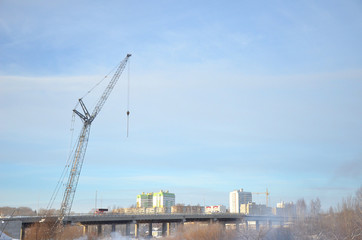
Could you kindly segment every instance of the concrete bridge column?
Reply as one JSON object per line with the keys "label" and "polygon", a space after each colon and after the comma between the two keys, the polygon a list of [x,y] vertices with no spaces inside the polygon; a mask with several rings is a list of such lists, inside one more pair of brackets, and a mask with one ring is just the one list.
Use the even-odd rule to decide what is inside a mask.
{"label": "concrete bridge column", "polygon": [[23,225],[21,226],[20,235],[20,239],[23,240],[25,239],[25,226]]}
{"label": "concrete bridge column", "polygon": [[258,232],[260,225],[259,220],[255,221],[256,223],[256,229]]}
{"label": "concrete bridge column", "polygon": [[152,236],[152,223],[150,222],[149,224],[148,235],[151,239]]}
{"label": "concrete bridge column", "polygon": [[116,232],[116,226],[117,225],[113,224],[111,226],[111,232]]}
{"label": "concrete bridge column", "polygon": [[139,223],[135,223],[135,233],[134,233],[136,238],[140,237],[139,236]]}
{"label": "concrete bridge column", "polygon": [[175,223],[177,224],[176,225],[177,230],[179,230],[183,228],[184,224],[184,220],[180,222]]}
{"label": "concrete bridge column", "polygon": [[272,227],[272,220],[268,220],[268,228],[271,229]]}
{"label": "concrete bridge column", "polygon": [[218,219],[214,218],[210,218],[209,224],[213,224],[218,222]]}
{"label": "concrete bridge column", "polygon": [[240,230],[240,223],[238,220],[235,224],[235,228],[238,233]]}
{"label": "concrete bridge column", "polygon": [[101,236],[102,234],[102,225],[97,225],[97,236]]}
{"label": "concrete bridge column", "polygon": [[86,235],[88,232],[88,225],[83,225],[83,235]]}
{"label": "concrete bridge column", "polygon": [[247,231],[248,229],[248,222],[249,221],[245,220],[245,227]]}
{"label": "concrete bridge column", "polygon": [[162,223],[162,236],[169,236],[170,234],[170,223],[164,223],[166,222]]}
{"label": "concrete bridge column", "polygon": [[126,226],[126,231],[125,235],[128,236],[130,236],[130,223],[127,223]]}

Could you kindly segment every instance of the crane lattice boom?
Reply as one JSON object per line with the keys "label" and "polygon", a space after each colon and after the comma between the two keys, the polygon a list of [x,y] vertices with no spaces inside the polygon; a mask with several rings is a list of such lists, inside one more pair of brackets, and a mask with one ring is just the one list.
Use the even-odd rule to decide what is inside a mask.
{"label": "crane lattice boom", "polygon": [[81,113],[75,109],[73,111],[80,117],[83,122],[83,126],[79,136],[77,144],[70,166],[70,170],[65,191],[61,205],[60,212],[58,219],[59,224],[62,224],[64,217],[70,213],[80,174],[82,167],[87,146],[88,142],[91,124],[97,115],[98,115],[110,94],[118,80],[124,69],[131,54],[127,54],[126,56],[119,65],[115,73],[97,103],[91,116],[82,100],[83,99],[78,99],[84,113],[85,114]]}

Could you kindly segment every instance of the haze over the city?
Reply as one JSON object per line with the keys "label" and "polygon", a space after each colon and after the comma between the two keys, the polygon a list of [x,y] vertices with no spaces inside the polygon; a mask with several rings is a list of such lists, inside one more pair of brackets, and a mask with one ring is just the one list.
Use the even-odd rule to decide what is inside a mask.
{"label": "haze over the city", "polygon": [[[362,3],[358,1],[82,1],[19,1],[1,0],[0,8],[0,206],[26,206],[36,209],[46,207],[68,157],[71,135],[70,128],[72,111],[78,100],[123,59],[127,53],[131,53],[130,68],[125,70],[103,109],[92,124],[88,146],[73,205],[74,212],[88,212],[95,206],[95,194],[97,190],[99,207],[128,206],[135,204],[137,193],[167,190],[176,194],[176,203],[208,205],[222,204],[228,206],[229,192],[240,188],[252,192],[263,192],[268,188],[272,207],[279,201],[295,201],[303,197],[307,202],[319,196],[323,209],[335,206],[358,189],[362,182],[362,44]],[[89,110],[95,104],[104,88],[104,84],[83,99]],[[130,79],[130,117],[129,138],[126,137],[127,84]],[[81,122],[77,116],[73,142],[79,134]],[[265,195],[253,197],[258,203],[265,203]],[[52,206],[59,209],[60,199]]]}

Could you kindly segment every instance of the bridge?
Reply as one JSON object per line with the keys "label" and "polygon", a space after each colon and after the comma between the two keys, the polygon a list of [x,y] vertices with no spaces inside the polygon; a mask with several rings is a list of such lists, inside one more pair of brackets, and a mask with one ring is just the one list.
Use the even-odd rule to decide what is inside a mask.
{"label": "bridge", "polygon": [[[142,214],[132,215],[122,214],[112,215],[108,214],[102,215],[73,215],[65,217],[64,224],[80,224],[84,226],[84,233],[88,233],[88,226],[96,226],[98,235],[102,235],[102,226],[107,225],[111,225],[112,232],[116,232],[116,225],[125,225],[125,236],[131,236],[131,224],[134,224],[134,235],[137,239],[139,235],[140,224],[148,224],[148,233],[151,238],[152,235],[152,223],[158,223],[162,224],[162,235],[165,236],[170,235],[171,228],[169,224],[174,223],[177,225],[192,222],[208,223],[233,224],[235,225],[236,230],[238,230],[240,225],[244,225],[247,229],[251,222],[257,231],[260,225],[262,224],[268,227],[275,225],[283,226],[290,220],[283,217],[277,216],[255,216],[239,214],[221,213],[216,214]],[[39,216],[37,217],[24,217],[0,218],[0,229],[3,229],[2,225],[7,224],[7,232],[11,233],[14,238],[24,239],[25,235],[25,230],[33,224],[41,221],[43,218]],[[54,220],[57,218],[55,215]]]}

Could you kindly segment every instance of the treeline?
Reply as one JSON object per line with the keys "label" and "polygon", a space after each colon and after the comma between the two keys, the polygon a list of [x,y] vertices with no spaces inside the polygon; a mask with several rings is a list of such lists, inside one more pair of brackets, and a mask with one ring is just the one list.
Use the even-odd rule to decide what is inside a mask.
{"label": "treeline", "polygon": [[15,216],[36,216],[37,214],[37,212],[28,207],[20,207],[16,208],[12,207],[0,207],[0,217]]}
{"label": "treeline", "polygon": [[27,207],[19,207],[17,208],[11,207],[5,206],[7,207],[0,207],[0,217],[23,216],[37,216],[54,215],[58,215],[60,210],[52,209],[49,210],[40,208],[39,211],[33,210],[31,208]]}
{"label": "treeline", "polygon": [[347,198],[335,208],[331,207],[327,213],[320,213],[320,202],[311,201],[308,213],[306,207],[299,210],[305,210],[298,212],[296,221],[291,228],[292,239],[301,240],[308,239],[331,240],[337,240],[341,239],[350,240],[362,240],[362,186],[356,192],[355,196]]}
{"label": "treeline", "polygon": [[238,231],[225,228],[221,225],[215,224],[209,226],[197,224],[188,226],[178,229],[177,234],[163,239],[172,240],[262,240],[362,240],[362,186],[357,191],[355,195],[344,200],[340,205],[335,208],[330,208],[328,212],[321,212],[321,204],[319,199],[311,200],[308,205],[303,199],[298,200],[296,206],[296,214],[293,222],[289,227],[269,228],[261,225],[259,230],[252,228],[242,228]]}

